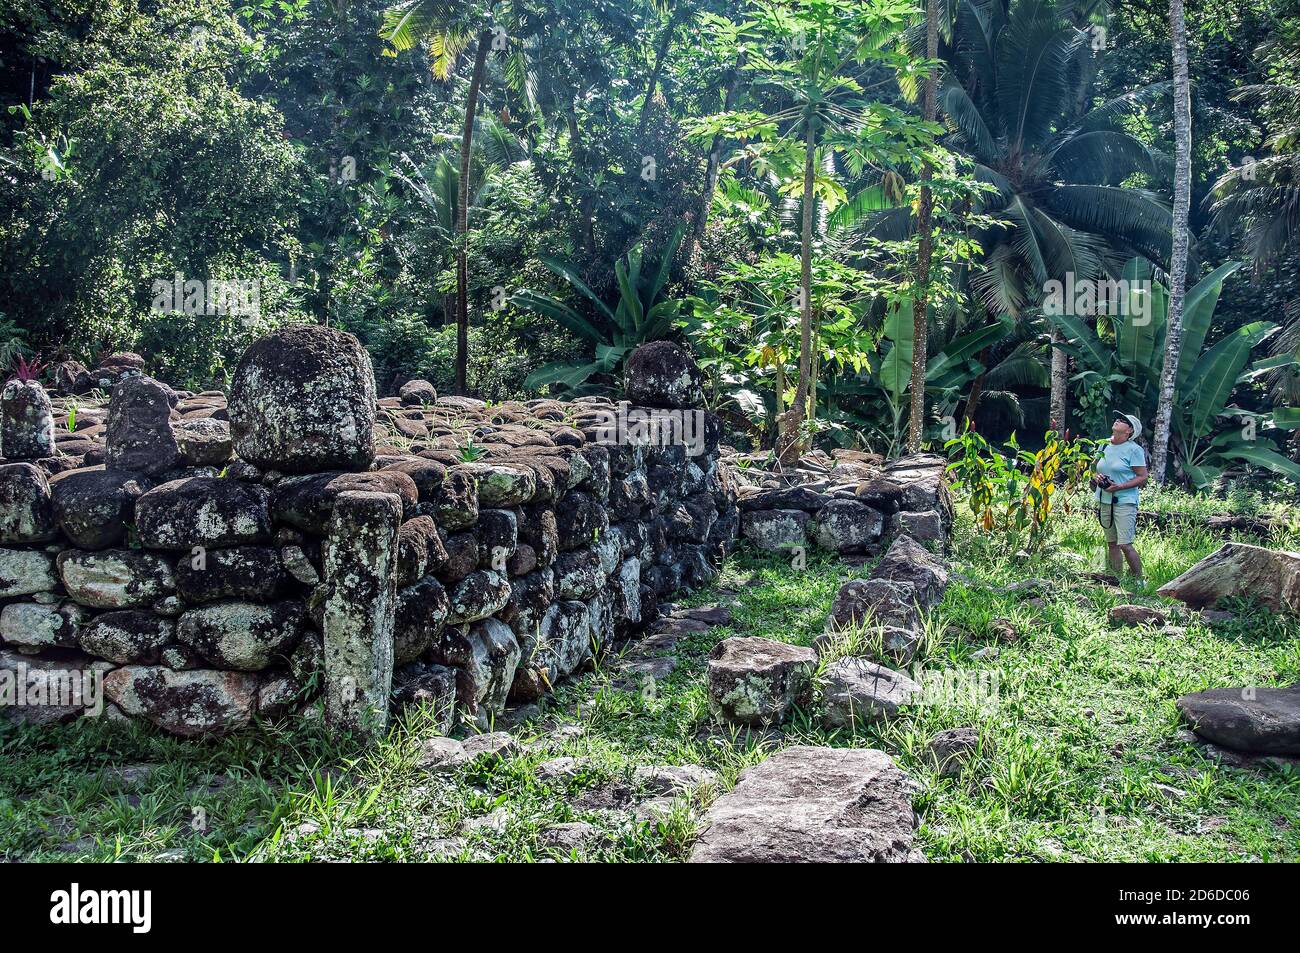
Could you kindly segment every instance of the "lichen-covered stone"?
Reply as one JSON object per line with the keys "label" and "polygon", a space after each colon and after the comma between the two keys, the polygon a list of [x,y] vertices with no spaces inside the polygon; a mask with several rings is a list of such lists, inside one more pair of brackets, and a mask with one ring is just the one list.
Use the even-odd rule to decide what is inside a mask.
{"label": "lichen-covered stone", "polygon": [[109,409],[105,439],[107,467],[134,473],[154,475],[173,469],[180,459],[179,447],[170,425],[171,410],[175,399],[172,391],[165,385],[148,377],[133,376],[114,387]]}
{"label": "lichen-covered stone", "polygon": [[414,379],[408,381],[399,388],[398,395],[403,406],[412,406],[431,405],[437,402],[438,396],[434,385],[425,379]]}
{"label": "lichen-covered stone", "polygon": [[399,499],[403,514],[414,517],[419,497],[415,483],[409,475],[399,471],[386,470],[366,473],[341,473],[333,472],[293,477],[280,481],[275,487],[272,504],[272,510],[275,520],[314,534],[324,534],[330,522],[334,505],[340,494],[349,491],[373,492],[392,494]]}
{"label": "lichen-covered stone", "polygon": [[228,404],[231,433],[237,454],[254,465],[287,473],[306,473],[328,470],[364,471],[374,458],[375,386],[370,357],[354,335],[317,325],[293,325],[273,332],[250,345],[235,369]]}
{"label": "lichen-covered stone", "polygon": [[144,610],[122,610],[98,614],[80,633],[79,642],[83,650],[90,654],[121,664],[158,664],[162,659],[163,650],[176,642],[176,622]]}
{"label": "lichen-covered stone", "polygon": [[177,421],[173,425],[173,432],[176,438],[182,461],[187,465],[197,467],[209,466],[220,467],[231,461],[233,446],[228,422],[209,417]]}
{"label": "lichen-covered stone", "polygon": [[401,666],[415,661],[435,644],[441,634],[450,606],[450,600],[444,587],[434,577],[426,577],[414,584],[398,591],[394,631],[394,666]]}
{"label": "lichen-covered stone", "polygon": [[55,518],[59,528],[75,546],[84,549],[104,549],[119,543],[126,536],[126,524],[133,519],[135,500],[149,488],[147,482],[133,474],[99,465],[62,472],[53,477],[50,482]]}
{"label": "lichen-covered stone", "polygon": [[440,662],[457,667],[458,693],[459,702],[472,712],[498,712],[503,708],[511,687],[520,656],[519,646],[510,628],[498,620],[487,618],[467,625],[449,626],[445,629],[438,650]]}
{"label": "lichen-covered stone", "polygon": [[477,521],[479,509],[479,482],[474,474],[458,466],[448,472],[433,504],[433,515],[439,526],[453,532],[471,527]]}
{"label": "lichen-covered stone", "polygon": [[46,605],[33,602],[15,602],[0,608],[0,639],[9,644],[35,648],[73,647],[76,643],[78,634],[87,615],[84,609],[72,603],[65,603],[61,605]]}
{"label": "lichen-covered stone", "polygon": [[26,460],[52,456],[55,452],[52,410],[48,395],[38,381],[11,378],[0,391],[0,458],[11,460]]}
{"label": "lichen-covered stone", "polygon": [[912,584],[886,579],[852,580],[841,587],[833,601],[827,627],[833,631],[841,631],[869,625],[880,626],[894,626],[907,630],[919,630],[921,622],[917,603],[921,596]]}
{"label": "lichen-covered stone", "polygon": [[66,550],[59,554],[57,562],[60,577],[70,597],[81,605],[101,609],[122,609],[143,607],[175,590],[175,581],[171,561],[155,554],[129,550],[107,550],[92,552]]}
{"label": "lichen-covered stone", "polygon": [[948,582],[948,570],[943,561],[931,553],[909,536],[900,536],[890,547],[872,572],[873,578],[884,579],[911,586],[915,594],[915,601],[923,608],[931,608],[941,601]]}
{"label": "lichen-covered stone", "polygon": [[177,671],[161,666],[125,666],[108,673],[104,678],[104,691],[108,698],[128,715],[144,718],[163,730],[184,737],[221,734],[248,724],[254,715],[259,678],[248,672],[197,670]]}
{"label": "lichen-covered stone", "polygon": [[607,577],[603,571],[599,554],[592,547],[562,553],[558,556],[553,567],[555,574],[557,592],[561,598],[574,599],[589,599],[605,582]]}
{"label": "lichen-covered stone", "polygon": [[478,570],[468,575],[451,590],[449,612],[447,618],[448,624],[455,625],[478,620],[494,615],[508,603],[511,593],[510,582],[505,573],[492,570]]}
{"label": "lichen-covered stone", "polygon": [[141,543],[148,548],[174,550],[190,549],[194,547],[223,547],[262,542],[270,539],[271,529],[268,493],[264,488],[234,480],[193,477],[165,483],[146,492],[135,502],[136,525]]}
{"label": "lichen-covered stone", "polygon": [[177,638],[179,642],[192,648],[215,666],[244,671],[259,671],[278,659],[286,660],[302,631],[305,612],[303,604],[295,600],[287,600],[267,605],[238,601],[216,603],[191,609],[182,614],[177,625]]}
{"label": "lichen-covered stone", "polygon": [[566,496],[563,504],[555,512],[558,546],[563,551],[589,546],[609,529],[609,514],[605,507],[588,494],[576,490]]}
{"label": "lichen-covered stone", "polygon": [[241,546],[225,549],[206,549],[199,553],[182,555],[176,564],[175,575],[178,594],[190,603],[202,603],[230,599],[263,602],[276,600],[287,583],[288,576],[277,549],[264,546]]}
{"label": "lichen-covered stone", "polygon": [[628,358],[625,365],[624,392],[627,400],[633,404],[649,407],[684,408],[699,407],[703,402],[703,375],[692,356],[679,345],[664,340],[640,345]]}
{"label": "lichen-covered stone", "polygon": [[51,491],[45,472],[29,462],[0,465],[0,544],[22,544],[49,541],[57,534]]}
{"label": "lichen-covered stone", "polygon": [[831,501],[818,512],[809,528],[810,534],[820,547],[839,553],[861,553],[880,541],[884,524],[882,514],[858,500],[838,499]]}
{"label": "lichen-covered stone", "polygon": [[367,733],[378,732],[386,724],[393,669],[397,563],[397,537],[402,518],[402,501],[392,494],[356,491],[340,493],[334,505],[325,560],[325,599],[323,619],[326,718],[333,726]]}
{"label": "lichen-covered stone", "polygon": [[812,675],[817,663],[817,653],[811,649],[758,637],[742,637],[723,640],[710,652],[708,666],[708,688],[711,707],[719,719],[740,724],[769,725],[782,722],[796,705],[808,705],[812,698]]}
{"label": "lichen-covered stone", "polygon": [[745,512],[741,514],[741,530],[744,537],[757,548],[767,551],[780,552],[803,546],[807,544],[806,527],[810,520],[809,513],[796,509],[780,510],[760,510]]}
{"label": "lichen-covered stone", "polygon": [[455,468],[452,472],[464,472],[472,475],[477,482],[477,496],[479,505],[483,507],[501,507],[517,505],[531,501],[536,490],[536,477],[530,469],[505,465],[472,463]]}
{"label": "lichen-covered stone", "polygon": [[921,693],[920,686],[904,674],[856,657],[844,657],[830,664],[822,678],[821,691],[824,724],[829,728],[853,728],[895,717],[903,707]]}

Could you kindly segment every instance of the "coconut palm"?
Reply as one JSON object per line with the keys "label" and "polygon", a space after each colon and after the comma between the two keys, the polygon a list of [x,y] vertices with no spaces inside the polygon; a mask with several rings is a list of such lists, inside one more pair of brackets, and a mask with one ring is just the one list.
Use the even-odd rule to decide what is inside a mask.
{"label": "coconut palm", "polygon": [[[1040,303],[1048,281],[1099,277],[1132,253],[1167,262],[1171,230],[1170,210],[1155,193],[1123,184],[1137,172],[1154,178],[1162,174],[1168,162],[1117,125],[1124,113],[1161,94],[1168,84],[1152,84],[1079,113],[1080,87],[1091,75],[1079,63],[1091,48],[1091,34],[1068,21],[1053,0],[960,0],[950,42],[941,49],[948,70],[939,95],[940,110],[952,132],[947,144],[973,161],[977,177],[995,189],[978,210],[1001,222],[978,235],[984,251],[982,265],[971,275],[971,287],[988,312],[1018,315]],[[1064,426],[1068,359],[1062,348],[1052,348],[1051,424],[1058,429]],[[880,227],[896,233],[910,216],[910,209],[895,209],[879,217]],[[1061,343],[1059,328],[1053,330],[1053,344]]]}

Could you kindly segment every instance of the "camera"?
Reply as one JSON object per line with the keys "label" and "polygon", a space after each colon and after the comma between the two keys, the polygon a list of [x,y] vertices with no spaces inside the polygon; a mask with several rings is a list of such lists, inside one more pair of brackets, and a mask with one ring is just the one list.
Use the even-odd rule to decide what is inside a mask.
{"label": "camera", "polygon": [[1107,476],[1099,474],[1094,481],[1095,486],[1101,490],[1108,490],[1115,485],[1113,480]]}

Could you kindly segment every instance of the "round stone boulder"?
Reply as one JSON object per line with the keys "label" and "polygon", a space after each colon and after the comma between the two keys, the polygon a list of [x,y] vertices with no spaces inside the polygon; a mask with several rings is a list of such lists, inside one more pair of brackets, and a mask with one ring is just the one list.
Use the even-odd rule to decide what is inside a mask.
{"label": "round stone boulder", "polygon": [[31,463],[14,463],[0,466],[0,544],[45,542],[55,537],[55,526],[51,491],[44,472]]}
{"label": "round stone boulder", "polygon": [[180,642],[196,651],[211,663],[221,668],[245,671],[257,671],[267,667],[277,655],[287,656],[301,634],[305,616],[303,603],[295,601],[286,601],[267,605],[245,602],[228,602],[216,603],[187,611],[180,618],[176,633]]}
{"label": "round stone boulder", "polygon": [[206,670],[176,671],[160,666],[138,666],[130,665],[114,670],[104,677],[104,694],[130,716],[144,718],[165,731],[184,737],[219,734],[248,724],[254,715],[259,679],[251,673]]}
{"label": "round stone boulder", "polygon": [[101,613],[79,634],[78,641],[82,649],[88,653],[121,664],[155,664],[159,662],[162,650],[175,641],[175,621],[147,611],[139,610],[123,610]]}
{"label": "round stone boulder", "polygon": [[296,325],[277,330],[249,346],[236,368],[228,401],[229,424],[236,454],[258,467],[290,473],[306,473],[327,470],[364,471],[376,455],[373,432],[376,415],[376,394],[371,358],[354,335],[317,325]]}
{"label": "round stone boulder", "polygon": [[644,344],[637,348],[627,360],[625,371],[625,398],[631,403],[642,406],[670,408],[689,408],[702,406],[703,400],[703,375],[692,356],[680,346],[666,340]]}
{"label": "round stone boulder", "polygon": [[114,545],[125,537],[127,522],[131,520],[135,501],[148,487],[148,483],[125,471],[109,470],[101,465],[71,470],[58,474],[50,480],[54,513],[58,526],[74,545],[82,549],[103,549]]}

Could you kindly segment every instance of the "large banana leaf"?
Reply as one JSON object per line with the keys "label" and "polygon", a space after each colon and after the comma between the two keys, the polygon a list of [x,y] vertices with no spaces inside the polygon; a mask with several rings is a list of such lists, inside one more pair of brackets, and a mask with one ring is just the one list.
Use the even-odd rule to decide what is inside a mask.
{"label": "large banana leaf", "polygon": [[610,308],[581,279],[574,268],[568,263],[561,260],[543,256],[541,260],[550,270],[564,278],[585,297],[592,301],[603,314],[613,323],[617,323],[614,315]]}
{"label": "large banana leaf", "polygon": [[969,358],[1009,334],[1012,328],[1006,319],[1000,318],[993,323],[977,330],[960,336],[948,343],[941,352],[930,359],[926,367],[925,376],[927,381],[935,381],[942,375],[961,365]]}
{"label": "large banana leaf", "polygon": [[593,374],[604,370],[604,365],[600,360],[585,364],[562,362],[557,362],[545,365],[529,374],[524,383],[527,388],[535,390],[550,384],[561,384],[568,388],[575,388],[584,382]]}
{"label": "large banana leaf", "polygon": [[888,314],[884,326],[884,335],[893,342],[882,358],[879,375],[882,384],[897,404],[910,383],[914,348],[914,327],[910,299],[905,299],[902,303]]}
{"label": "large banana leaf", "polygon": [[1106,373],[1111,366],[1113,352],[1103,344],[1092,329],[1076,316],[1067,314],[1050,314],[1046,316],[1063,331],[1068,344],[1073,345],[1078,356],[1082,358],[1090,369],[1100,373]]}
{"label": "large banana leaf", "polygon": [[1217,455],[1223,458],[1240,460],[1269,470],[1287,477],[1295,482],[1300,483],[1300,465],[1278,453],[1266,440],[1252,444],[1244,443],[1221,449]]}
{"label": "large banana leaf", "polygon": [[1238,269],[1242,263],[1230,261],[1221,265],[1203,278],[1189,291],[1185,300],[1177,388],[1179,394],[1185,394],[1193,366],[1203,347],[1225,279]]}
{"label": "large banana leaf", "polygon": [[[1154,359],[1157,354],[1167,316],[1164,296],[1156,291],[1159,286],[1151,280],[1151,265],[1144,258],[1132,258],[1125,264],[1121,279],[1128,283],[1128,295],[1121,314],[1114,318],[1119,361],[1137,375],[1146,375],[1158,364]],[[1160,372],[1156,369],[1154,376],[1158,378]]]}
{"label": "large banana leaf", "polygon": [[514,296],[514,301],[519,305],[550,317],[569,330],[597,344],[603,343],[605,339],[597,328],[590,322],[568,306],[552,298],[530,290],[524,290]]}
{"label": "large banana leaf", "polygon": [[1208,433],[1214,418],[1222,412],[1240,373],[1249,360],[1251,349],[1277,329],[1277,324],[1262,321],[1248,324],[1228,334],[1202,355],[1193,369],[1190,380],[1196,391],[1189,395],[1191,437],[1201,437]]}

